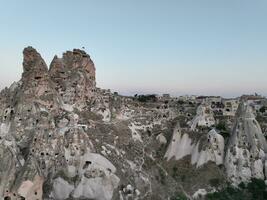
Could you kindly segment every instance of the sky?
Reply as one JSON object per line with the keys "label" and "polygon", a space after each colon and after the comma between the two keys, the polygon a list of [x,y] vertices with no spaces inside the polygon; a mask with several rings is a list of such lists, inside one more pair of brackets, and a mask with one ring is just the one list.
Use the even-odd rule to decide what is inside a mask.
{"label": "sky", "polygon": [[263,0],[114,0],[24,0],[0,0],[0,85],[1,89],[20,79],[22,71],[22,52],[24,47],[31,46],[37,49],[45,60],[48,66],[56,53],[59,57],[67,50],[85,47],[95,64],[97,86],[128,95],[146,93],[169,93],[175,96],[188,94],[205,95],[219,95],[227,97],[232,97],[244,94],[258,93],[267,96],[267,1]]}

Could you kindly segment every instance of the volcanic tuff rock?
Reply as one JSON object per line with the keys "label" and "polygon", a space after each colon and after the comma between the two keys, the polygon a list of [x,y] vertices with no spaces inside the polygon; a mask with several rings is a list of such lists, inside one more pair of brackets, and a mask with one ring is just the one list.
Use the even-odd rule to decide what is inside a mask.
{"label": "volcanic tuff rock", "polygon": [[174,157],[175,160],[179,160],[188,155],[191,155],[191,163],[192,165],[196,164],[197,168],[208,162],[211,161],[215,162],[218,165],[223,164],[224,154],[224,138],[213,129],[208,132],[207,136],[200,139],[196,141],[187,133],[183,133],[178,123],[178,125],[174,130],[174,132],[166,153],[165,156],[168,161]]}
{"label": "volcanic tuff rock", "polygon": [[215,120],[214,119],[213,114],[209,105],[208,105],[203,104],[199,105],[197,109],[197,113],[193,120],[189,122],[190,127],[191,125],[191,130],[195,130],[198,126],[205,126],[210,127],[215,124]]}
{"label": "volcanic tuff rock", "polygon": [[51,63],[49,72],[51,79],[55,83],[56,87],[55,87],[58,92],[61,96],[64,103],[72,105],[76,103],[77,105],[84,103],[92,97],[96,85],[95,80],[95,69],[93,61],[89,58],[91,57],[83,51],[78,49],[74,49],[73,51],[68,51],[64,53],[62,59],[55,56]]}
{"label": "volcanic tuff rock", "polygon": [[233,183],[237,185],[241,182],[248,182],[252,178],[256,178],[263,179],[266,177],[266,173],[264,176],[264,171],[267,172],[264,168],[267,166],[267,144],[265,139],[263,135],[259,124],[255,118],[250,106],[244,102],[242,102],[237,110],[236,119],[233,130],[226,153],[225,164],[227,172],[228,177]]}
{"label": "volcanic tuff rock", "polygon": [[[77,49],[65,52],[61,58],[55,56],[49,69],[39,53],[33,47],[26,47],[23,52],[23,72],[21,80],[2,90],[0,96],[0,196],[7,200],[23,199],[32,200],[43,199],[47,200],[82,199],[108,200],[149,199],[164,199],[175,198],[179,195],[184,195],[188,198],[196,198],[214,190],[213,180],[219,181],[222,188],[228,179],[235,185],[242,181],[247,182],[253,177],[265,179],[263,167],[267,166],[266,159],[266,142],[262,134],[260,127],[248,105],[241,103],[234,125],[231,117],[227,116],[227,124],[235,126],[231,137],[223,136],[214,128],[222,119],[215,116],[210,105],[187,102],[181,104],[174,98],[153,99],[143,102],[134,97],[125,97],[96,87],[94,63],[85,51]],[[227,176],[224,175],[223,163],[226,168]]]}

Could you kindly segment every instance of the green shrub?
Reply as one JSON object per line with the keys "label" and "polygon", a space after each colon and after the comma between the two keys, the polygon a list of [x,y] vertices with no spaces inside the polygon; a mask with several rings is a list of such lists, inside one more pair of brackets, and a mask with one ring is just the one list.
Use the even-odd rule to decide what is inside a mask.
{"label": "green shrub", "polygon": [[246,184],[242,183],[240,183],[238,188],[235,188],[231,186],[227,186],[227,187],[218,191],[218,192],[207,194],[205,198],[207,200],[255,200],[265,200],[267,199],[267,195],[266,186],[264,181],[260,179],[252,179],[250,183]]}
{"label": "green shrub", "polygon": [[264,106],[262,107],[258,110],[262,113],[264,113],[266,111],[266,107]]}
{"label": "green shrub", "polygon": [[164,185],[166,182],[165,171],[164,173],[163,169],[159,168],[159,173],[161,185],[162,183]]}
{"label": "green shrub", "polygon": [[217,188],[220,184],[220,180],[217,178],[212,178],[214,179],[210,179],[209,182],[212,187],[216,187]]}
{"label": "green shrub", "polygon": [[176,193],[175,196],[171,197],[170,200],[188,200],[188,199],[184,194],[180,193]]}
{"label": "green shrub", "polygon": [[156,102],[157,99],[155,95],[139,95],[134,97],[137,98],[138,101],[143,102],[148,102],[149,101]]}
{"label": "green shrub", "polygon": [[226,131],[227,130],[225,121],[220,120],[218,124],[216,125],[216,129],[220,130],[221,131]]}

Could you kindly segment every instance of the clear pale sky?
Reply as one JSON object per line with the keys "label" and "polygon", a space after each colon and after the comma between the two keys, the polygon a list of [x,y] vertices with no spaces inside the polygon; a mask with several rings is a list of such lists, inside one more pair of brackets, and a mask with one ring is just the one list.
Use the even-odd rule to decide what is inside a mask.
{"label": "clear pale sky", "polygon": [[122,0],[77,0],[73,1],[67,0],[0,0],[0,88],[10,85],[14,81],[19,80],[22,72],[22,49],[27,46],[33,46],[40,52],[48,65],[55,54],[61,56],[62,52],[84,46],[96,65],[97,85],[103,88],[108,88],[123,94],[146,93],[170,93],[174,95],[193,94],[237,96],[243,93],[259,93],[267,96],[267,1],[263,0]]}

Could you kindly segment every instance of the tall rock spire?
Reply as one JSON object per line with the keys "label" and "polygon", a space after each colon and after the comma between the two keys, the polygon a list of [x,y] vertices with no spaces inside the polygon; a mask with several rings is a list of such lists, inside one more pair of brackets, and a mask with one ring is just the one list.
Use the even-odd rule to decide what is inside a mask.
{"label": "tall rock spire", "polygon": [[95,67],[93,62],[88,54],[82,50],[77,49],[73,49],[73,51],[68,51],[64,53],[62,59],[55,56],[50,66],[49,74],[51,78],[55,84],[57,90],[62,97],[65,104],[71,104],[69,105],[77,104],[81,105],[92,97],[95,89],[96,84],[95,79]]}
{"label": "tall rock spire", "polygon": [[33,47],[29,46],[23,50],[23,57],[24,55],[23,62],[23,68],[24,72],[27,72],[32,70],[47,71],[48,71],[47,65],[45,63],[42,57],[41,56]]}
{"label": "tall rock spire", "polygon": [[228,179],[236,185],[242,182],[249,182],[251,178],[255,178],[264,179],[264,165],[266,161],[267,145],[266,141],[262,133],[260,126],[255,117],[250,106],[245,102],[241,102],[237,111],[235,122],[232,134],[229,141],[228,146],[226,153],[225,163]]}
{"label": "tall rock spire", "polygon": [[55,85],[54,84],[49,77],[48,68],[45,62],[39,53],[32,47],[28,47],[23,50],[23,72],[21,82],[22,83],[21,88],[18,92],[18,96],[17,100],[25,103],[32,104],[33,102],[45,107],[50,110],[58,108],[59,101],[58,95],[55,89]]}

